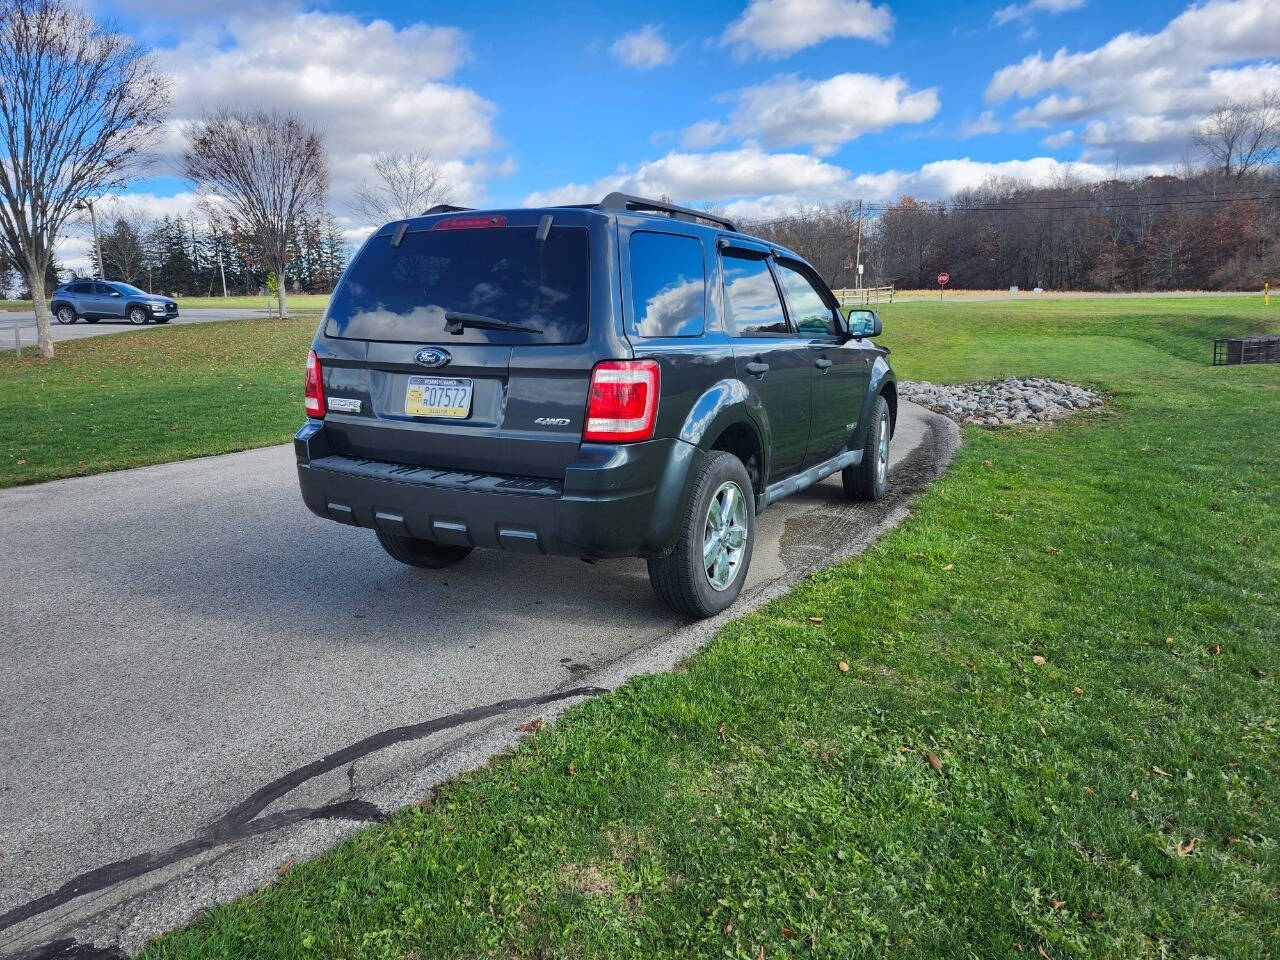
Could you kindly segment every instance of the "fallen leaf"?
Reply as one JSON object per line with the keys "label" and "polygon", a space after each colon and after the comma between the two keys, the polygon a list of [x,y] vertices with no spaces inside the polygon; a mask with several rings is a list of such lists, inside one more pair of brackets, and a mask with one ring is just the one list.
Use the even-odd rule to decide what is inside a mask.
{"label": "fallen leaf", "polygon": [[810,616],[808,618],[809,622],[816,624],[822,624],[824,621],[824,616]]}
{"label": "fallen leaf", "polygon": [[1050,904],[1052,909],[1056,910],[1060,909],[1066,905],[1066,900],[1061,900],[1051,899]]}
{"label": "fallen leaf", "polygon": [[1095,798],[1097,794],[1094,790],[1087,786],[1083,788],[1083,792],[1085,796],[1091,798]]}
{"label": "fallen leaf", "polygon": [[291,856],[283,862],[277,870],[277,876],[282,877],[289,871],[296,861],[295,857]]}
{"label": "fallen leaf", "polygon": [[734,928],[734,923],[731,921],[725,925],[724,929],[724,933],[727,934],[731,933]]}
{"label": "fallen leaf", "polygon": [[1061,553],[1060,549],[1052,546],[1048,546],[1044,548],[1044,553],[1051,555],[1057,555]]}
{"label": "fallen leaf", "polygon": [[954,563],[946,563],[942,568],[943,571],[951,571],[954,567]]}
{"label": "fallen leaf", "polygon": [[1083,689],[1076,685],[1073,689],[1073,693],[1078,694],[1083,694]]}
{"label": "fallen leaf", "polygon": [[993,462],[989,460],[983,460],[982,465],[986,468],[993,468]]}
{"label": "fallen leaf", "polygon": [[1213,655],[1221,655],[1221,645],[1215,643],[1211,648]]}
{"label": "fallen leaf", "polygon": [[916,750],[905,745],[898,748],[900,753],[915,753]]}
{"label": "fallen leaf", "polygon": [[766,956],[763,944],[759,949],[757,956],[757,960],[765,960]]}
{"label": "fallen leaf", "polygon": [[1193,837],[1178,846],[1178,852],[1180,856],[1189,856],[1194,850],[1198,841],[1198,837]]}
{"label": "fallen leaf", "polygon": [[1047,731],[1043,725],[1039,725],[1039,730],[1042,736],[1047,737]]}
{"label": "fallen leaf", "polygon": [[1131,791],[1129,795],[1131,799],[1136,799],[1138,796],[1138,791],[1136,788]]}
{"label": "fallen leaf", "polygon": [[570,762],[568,766],[568,772],[570,776],[574,775],[576,771],[576,766],[574,762]]}
{"label": "fallen leaf", "polygon": [[726,724],[722,721],[718,726],[718,733],[720,738],[723,743],[727,743],[726,730]]}
{"label": "fallen leaf", "polygon": [[516,729],[521,732],[530,733],[537,733],[544,725],[544,721],[540,716],[533,720],[520,724]]}
{"label": "fallen leaf", "polygon": [[1236,845],[1239,841],[1238,837],[1231,836],[1226,837],[1226,843],[1231,846]]}
{"label": "fallen leaf", "polygon": [[1037,944],[1037,950],[1040,957],[1044,960],[1051,960],[1050,956],[1047,954],[1042,945]]}
{"label": "fallen leaf", "polygon": [[846,661],[840,661],[838,664],[838,668],[840,672],[845,673],[849,672],[850,667]]}
{"label": "fallen leaf", "polygon": [[1165,645],[1172,645],[1174,642],[1174,637],[1165,637]]}
{"label": "fallen leaf", "polygon": [[1033,664],[1038,665],[1043,665],[1047,662],[1045,657],[1037,654],[1032,657]]}
{"label": "fallen leaf", "polygon": [[930,767],[934,770],[940,772],[942,769],[942,762],[936,753],[931,751],[927,753],[927,759]]}
{"label": "fallen leaf", "polygon": [[1021,942],[1014,941],[1014,947],[1020,952],[1024,951]]}
{"label": "fallen leaf", "polygon": [[1159,776],[1169,779],[1173,779],[1173,775],[1157,766],[1153,765],[1152,768],[1152,772]]}
{"label": "fallen leaf", "polygon": [[794,939],[798,936],[797,932],[785,926],[781,927],[781,932],[784,937],[788,939]]}

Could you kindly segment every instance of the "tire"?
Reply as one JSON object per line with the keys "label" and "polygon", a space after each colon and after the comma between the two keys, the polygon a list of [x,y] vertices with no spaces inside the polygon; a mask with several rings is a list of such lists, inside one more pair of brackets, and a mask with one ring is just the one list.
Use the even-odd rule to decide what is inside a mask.
{"label": "tire", "polygon": [[74,309],[68,305],[63,304],[58,306],[55,312],[55,318],[60,325],[65,325],[74,324],[78,318]]}
{"label": "tire", "polygon": [[845,495],[850,499],[866,501],[876,501],[882,499],[887,487],[887,464],[892,427],[888,404],[882,395],[877,397],[872,407],[872,414],[864,443],[862,460],[859,465],[845,468],[842,472],[842,482]]}
{"label": "tire", "polygon": [[472,551],[473,547],[442,545],[428,540],[386,533],[378,529],[376,535],[379,543],[390,556],[404,564],[415,567],[429,569],[441,569],[454,565],[466,558]]}
{"label": "tire", "polygon": [[134,306],[129,308],[127,315],[129,322],[135,325],[145,325],[148,321],[148,316],[147,311],[143,308],[138,306]]}
{"label": "tire", "polygon": [[[648,570],[653,590],[660,600],[677,613],[694,618],[710,617],[728,608],[740,594],[750,564],[755,532],[755,503],[750,478],[742,461],[729,452],[712,451],[705,460],[683,513],[675,547],[668,555],[648,559]],[[717,528],[711,510],[713,503],[718,504],[717,514],[721,525]]]}

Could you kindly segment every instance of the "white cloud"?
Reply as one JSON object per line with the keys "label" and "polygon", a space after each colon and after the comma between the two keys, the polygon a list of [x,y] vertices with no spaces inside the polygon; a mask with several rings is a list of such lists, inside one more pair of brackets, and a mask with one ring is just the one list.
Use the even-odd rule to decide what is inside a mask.
{"label": "white cloud", "polygon": [[892,30],[894,19],[888,5],[875,6],[868,0],[752,0],[745,12],[725,28],[719,44],[732,47],[735,57],[744,58],[753,56],[779,59],[797,51],[833,38],[851,38],[887,42]]}
{"label": "white cloud", "polygon": [[735,93],[736,104],[727,124],[705,119],[686,128],[681,142],[686,149],[701,149],[721,143],[731,135],[758,138],[771,147],[808,145],[821,157],[834,153],[840,146],[867,133],[877,132],[898,124],[923,122],[933,118],[941,107],[936,88],[913,91],[901,76],[886,77],[850,72],[821,80],[809,80],[787,75]]}
{"label": "white cloud", "polygon": [[1042,12],[1052,14],[1058,14],[1082,8],[1088,0],[1030,0],[1023,4],[1013,4],[997,9],[993,15],[993,21],[998,25],[1004,25],[1013,22],[1028,19],[1033,13]]}
{"label": "white cloud", "polygon": [[452,182],[458,202],[483,201],[486,177],[502,171],[486,158],[503,145],[494,128],[495,105],[471,89],[446,80],[471,56],[466,35],[457,28],[415,24],[400,28],[380,20],[365,23],[354,16],[312,12],[277,19],[232,17],[222,32],[199,31],[176,47],[156,51],[161,70],[174,77],[174,118],[164,134],[171,162],[182,150],[182,125],[219,105],[272,108],[296,112],[323,131],[329,154],[335,210],[342,212],[355,185],[369,176],[374,152],[428,150]]}
{"label": "white cloud", "polygon": [[1038,52],[995,73],[985,95],[990,104],[1016,99],[1035,101],[1015,112],[1014,121],[1021,128],[1091,123],[1091,145],[1127,160],[1176,158],[1187,148],[1194,123],[1220,98],[1250,95],[1267,86],[1280,86],[1280,4],[1273,0],[1211,0],[1188,8],[1155,34],[1125,32],[1093,50],[1074,52],[1061,48],[1050,57]]}
{"label": "white cloud", "polygon": [[975,119],[962,124],[961,137],[966,139],[977,136],[994,134],[1002,131],[1003,126],[996,118],[993,111],[985,110]]}
{"label": "white cloud", "polygon": [[642,70],[651,69],[672,62],[675,57],[675,52],[661,34],[661,26],[649,24],[639,29],[622,35],[611,45],[610,51],[614,57],[624,64]]}

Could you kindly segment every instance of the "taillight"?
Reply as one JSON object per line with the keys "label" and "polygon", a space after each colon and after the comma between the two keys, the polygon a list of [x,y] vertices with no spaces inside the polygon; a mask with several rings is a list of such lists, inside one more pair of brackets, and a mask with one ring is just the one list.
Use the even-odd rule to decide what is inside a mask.
{"label": "taillight", "polygon": [[305,376],[304,403],[306,415],[310,417],[324,418],[326,406],[323,389],[323,382],[321,365],[315,351],[311,350],[308,357]]}
{"label": "taillight", "polygon": [[604,361],[597,364],[592,372],[583,440],[608,443],[641,441],[651,439],[655,428],[660,378],[658,363],[652,360],[632,360],[628,361]]}
{"label": "taillight", "polygon": [[432,230],[479,229],[483,228],[506,227],[507,223],[506,217],[501,215],[482,215],[475,216],[454,217],[437,221],[433,225]]}

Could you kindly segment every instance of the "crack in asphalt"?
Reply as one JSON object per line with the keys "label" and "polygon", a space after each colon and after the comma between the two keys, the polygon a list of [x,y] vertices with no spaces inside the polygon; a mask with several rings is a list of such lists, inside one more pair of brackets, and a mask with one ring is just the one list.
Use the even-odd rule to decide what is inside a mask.
{"label": "crack in asphalt", "polygon": [[[375,822],[385,819],[386,813],[369,801],[351,798],[312,808],[296,808],[258,816],[271,804],[314,777],[354,764],[357,759],[392,745],[413,740],[522,709],[609,692],[603,687],[578,687],[533,697],[507,699],[428,720],[375,733],[276,778],[224,813],[197,836],[161,851],[148,852],[107,864],[71,878],[60,887],[0,915],[0,931],[83,896],[115,886],[210,849],[307,820],[344,819]],[[124,955],[61,939],[16,956],[26,960],[38,958],[110,958]],[[82,949],[96,952],[66,952]]]}

